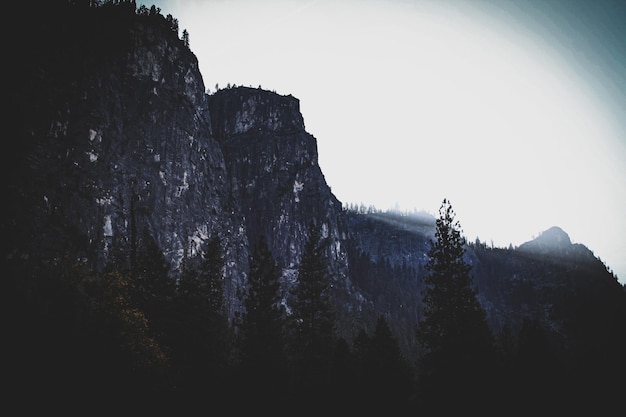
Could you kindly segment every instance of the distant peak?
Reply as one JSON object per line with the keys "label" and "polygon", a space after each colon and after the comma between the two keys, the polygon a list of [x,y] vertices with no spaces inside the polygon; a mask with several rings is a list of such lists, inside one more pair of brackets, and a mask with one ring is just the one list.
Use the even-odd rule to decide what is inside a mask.
{"label": "distant peak", "polygon": [[540,234],[534,241],[540,241],[544,244],[549,244],[555,246],[562,246],[566,245],[568,246],[572,244],[569,236],[564,230],[557,226],[553,226]]}
{"label": "distant peak", "polygon": [[525,250],[544,253],[549,252],[559,252],[568,251],[572,245],[570,238],[564,230],[557,226],[553,226],[543,232],[536,238],[519,246],[521,250]]}

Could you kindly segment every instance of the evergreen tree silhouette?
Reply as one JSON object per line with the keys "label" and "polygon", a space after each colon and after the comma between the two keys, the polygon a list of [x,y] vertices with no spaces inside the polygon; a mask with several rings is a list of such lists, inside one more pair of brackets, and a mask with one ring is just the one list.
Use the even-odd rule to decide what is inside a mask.
{"label": "evergreen tree silhouette", "polygon": [[293,298],[290,320],[291,338],[291,357],[295,372],[294,389],[297,390],[296,397],[303,396],[310,398],[319,398],[326,392],[329,385],[330,367],[335,339],[335,318],[330,301],[329,294],[330,286],[323,257],[320,232],[312,221],[308,227],[308,234],[298,271],[298,281],[291,291]]}
{"label": "evergreen tree silhouette", "polygon": [[460,224],[455,218],[455,214],[449,201],[444,199],[440,208],[436,224],[435,241],[431,241],[429,260],[426,266],[428,273],[425,279],[423,318],[418,324],[417,331],[418,340],[425,350],[420,360],[420,385],[427,390],[421,394],[428,396],[438,407],[451,406],[455,404],[444,400],[445,397],[463,398],[467,407],[472,402],[478,401],[477,396],[485,384],[492,382],[495,355],[494,340],[486,321],[486,314],[477,298],[477,291],[473,286],[471,267],[464,258],[465,250],[465,240],[462,236]]}
{"label": "evergreen tree silhouette", "polygon": [[399,413],[407,410],[412,386],[412,376],[409,364],[403,356],[401,352],[396,339],[393,335],[387,321],[384,316],[380,315],[377,320],[375,329],[367,349],[363,372],[364,382],[368,385],[364,391],[365,395],[362,400],[367,404],[369,409],[379,412],[390,412]]}
{"label": "evergreen tree silhouette", "polygon": [[171,306],[163,305],[164,313],[168,320],[166,332],[168,343],[172,350],[173,360],[177,370],[177,385],[180,390],[200,392],[210,389],[222,388],[224,376],[230,371],[229,351],[230,347],[230,335],[228,319],[225,314],[223,288],[223,260],[220,238],[212,237],[207,243],[200,259],[193,263],[189,259],[184,259],[177,292]]}
{"label": "evergreen tree silhouette", "polygon": [[241,363],[242,369],[241,382],[246,385],[246,394],[265,404],[276,404],[280,402],[283,385],[287,378],[286,369],[286,354],[284,348],[284,309],[281,304],[280,281],[281,273],[263,236],[254,247],[249,259],[248,289],[242,294],[244,309],[241,321]]}
{"label": "evergreen tree silhouette", "polygon": [[336,405],[338,411],[355,411],[355,404],[358,404],[360,399],[358,395],[358,363],[353,352],[345,338],[339,337],[335,344],[333,355],[331,370],[331,382],[330,391],[332,400],[330,401]]}
{"label": "evergreen tree silhouette", "polygon": [[143,234],[143,238],[138,240],[136,246],[131,253],[132,256],[134,251],[135,264],[132,270],[132,280],[133,298],[139,308],[146,313],[149,319],[155,323],[162,321],[162,305],[165,300],[169,299],[174,295],[175,289],[175,282],[167,275],[170,269],[170,265],[153,237],[152,237],[146,229]]}

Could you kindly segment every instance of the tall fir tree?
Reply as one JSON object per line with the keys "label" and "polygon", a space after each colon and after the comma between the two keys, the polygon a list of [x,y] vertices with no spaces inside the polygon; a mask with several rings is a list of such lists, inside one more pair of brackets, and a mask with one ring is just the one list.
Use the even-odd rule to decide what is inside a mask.
{"label": "tall fir tree", "polygon": [[223,271],[224,265],[224,259],[221,244],[219,237],[215,236],[208,240],[203,255],[204,255],[199,270],[201,289],[202,294],[206,295],[211,313],[220,318],[226,317],[224,291],[224,275]]}
{"label": "tall fir tree", "polygon": [[145,315],[152,333],[161,344],[167,337],[168,317],[167,309],[175,293],[175,282],[169,275],[170,265],[155,239],[150,235],[148,231],[144,230],[142,238],[137,243],[135,257],[135,266],[131,270],[131,299],[134,305]]}
{"label": "tall fir tree", "polygon": [[214,236],[208,241],[200,258],[194,263],[185,256],[178,286],[178,291],[168,315],[169,319],[168,337],[178,374],[178,385],[181,390],[198,391],[219,387],[223,384],[222,378],[229,372],[230,330],[224,306],[223,283],[223,259],[220,239]]}
{"label": "tall fir tree", "polygon": [[393,415],[397,415],[407,411],[409,404],[409,399],[412,393],[412,370],[410,364],[403,355],[384,315],[380,314],[376,321],[373,334],[369,337],[362,328],[354,339],[355,355],[358,361],[359,376],[357,384],[360,393],[359,402],[362,411],[378,414],[389,413]]}
{"label": "tall fir tree", "polygon": [[253,248],[249,261],[248,288],[241,293],[245,310],[242,315],[240,327],[242,383],[246,384],[247,394],[259,401],[269,401],[275,404],[279,402],[278,396],[282,393],[283,384],[286,380],[286,355],[284,347],[284,309],[281,303],[282,297],[280,290],[280,282],[281,272],[264,238],[261,238]]}
{"label": "tall fir tree", "polygon": [[320,231],[312,221],[308,227],[308,234],[298,271],[298,283],[291,289],[292,299],[290,322],[291,334],[291,355],[295,369],[295,389],[300,390],[300,394],[307,392],[312,396],[318,394],[328,386],[329,382],[333,348],[335,340],[335,317],[330,300],[330,285],[326,266],[323,255],[323,242],[320,238]]}
{"label": "tall fir tree", "polygon": [[373,385],[376,389],[377,401],[372,402],[372,406],[378,408],[381,412],[388,411],[402,412],[407,411],[412,387],[412,371],[409,363],[402,354],[396,338],[392,333],[388,323],[384,316],[380,314],[370,343],[371,368],[370,373]]}
{"label": "tall fir tree", "polygon": [[440,208],[436,224],[435,240],[431,244],[423,294],[423,319],[418,323],[417,332],[418,340],[425,350],[420,359],[420,380],[429,392],[423,393],[442,407],[453,403],[443,401],[443,396],[464,397],[466,401],[474,401],[482,383],[490,383],[495,357],[494,341],[486,320],[486,314],[478,300],[471,273],[471,266],[465,259],[465,240],[461,233],[460,223],[456,220],[454,211],[449,201],[444,199]]}
{"label": "tall fir tree", "polygon": [[162,251],[155,240],[146,229],[142,238],[136,246],[134,257],[134,266],[131,274],[135,299],[140,307],[151,317],[156,319],[163,300],[173,295],[175,291],[174,281],[168,275],[170,266]]}

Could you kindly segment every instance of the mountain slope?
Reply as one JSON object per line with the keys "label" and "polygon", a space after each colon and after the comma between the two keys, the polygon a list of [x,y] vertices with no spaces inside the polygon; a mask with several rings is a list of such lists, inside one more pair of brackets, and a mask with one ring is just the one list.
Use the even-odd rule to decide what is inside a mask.
{"label": "mountain slope", "polygon": [[[590,306],[605,303],[619,309],[626,301],[624,289],[602,261],[582,244],[572,244],[566,233],[558,228],[551,228],[534,240],[514,248],[493,248],[479,242],[467,244],[466,259],[472,266],[472,274],[480,302],[486,310],[488,322],[494,334],[498,335],[506,328],[514,335],[520,331],[525,320],[536,320],[552,332],[554,343],[561,348],[580,343],[581,336],[576,331],[578,320],[589,312]],[[419,319],[422,305],[421,296],[430,240],[434,238],[434,219],[421,218],[413,219],[409,216],[391,212],[360,213],[351,211],[346,214],[349,233],[349,262],[351,279],[364,295],[375,314],[384,314],[394,318],[394,324],[402,323],[394,328],[408,354],[415,351],[413,330]]]}

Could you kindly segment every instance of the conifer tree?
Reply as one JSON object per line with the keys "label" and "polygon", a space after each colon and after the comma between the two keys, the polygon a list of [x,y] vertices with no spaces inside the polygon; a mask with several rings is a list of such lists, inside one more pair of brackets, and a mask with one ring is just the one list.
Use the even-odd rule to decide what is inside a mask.
{"label": "conifer tree", "polygon": [[185,390],[198,390],[205,389],[212,384],[220,385],[220,378],[228,371],[230,342],[229,325],[224,306],[223,283],[223,275],[222,271],[224,262],[219,237],[213,237],[207,243],[201,258],[194,264],[188,259],[184,259],[176,297],[169,315],[168,339],[173,352],[175,364],[179,369],[180,380],[179,387]]}
{"label": "conifer tree", "polygon": [[300,389],[315,393],[327,386],[330,373],[329,369],[332,359],[332,354],[335,338],[335,317],[330,302],[329,293],[330,287],[322,251],[323,247],[318,228],[311,222],[308,228],[308,237],[304,247],[301,261],[298,270],[298,282],[291,292],[293,296],[292,310],[290,318],[292,335],[291,346],[292,359],[296,370],[296,384]]}
{"label": "conifer tree", "polygon": [[188,29],[184,29],[182,33],[182,40],[184,44],[185,47],[189,48],[190,44],[189,33],[187,30]]}
{"label": "conifer tree", "polygon": [[357,401],[361,401],[358,395],[358,384],[359,380],[358,369],[358,363],[355,356],[346,339],[342,337],[338,337],[334,347],[331,369],[331,382],[330,387],[331,397],[331,402],[337,405],[339,409],[347,406],[352,413],[356,411],[354,406]]}
{"label": "conifer tree", "polygon": [[373,407],[377,407],[381,411],[403,411],[408,406],[412,380],[411,370],[408,362],[403,356],[396,339],[392,333],[387,321],[384,316],[380,315],[377,321],[374,333],[371,339],[369,352],[371,369],[369,370],[372,386],[375,390],[372,396],[375,400],[371,402]]}
{"label": "conifer tree", "polygon": [[281,304],[280,281],[281,273],[263,237],[252,250],[249,260],[248,288],[242,295],[245,310],[242,316],[241,325],[241,361],[243,372],[243,382],[247,383],[249,394],[277,402],[276,395],[280,394],[280,384],[285,381],[286,357],[284,349],[284,309]]}
{"label": "conifer tree", "polygon": [[224,262],[221,245],[221,241],[216,235],[208,241],[204,252],[204,256],[199,268],[201,291],[208,299],[209,309],[211,313],[217,316],[224,317],[225,313],[224,284],[224,276],[223,272]]}
{"label": "conifer tree", "polygon": [[455,214],[449,201],[444,199],[440,208],[436,224],[435,241],[431,241],[429,260],[426,266],[429,273],[425,278],[426,287],[423,292],[423,319],[418,323],[417,334],[418,340],[425,350],[420,362],[420,376],[431,391],[429,395],[435,399],[442,395],[465,395],[468,400],[472,397],[474,389],[480,386],[480,382],[488,382],[494,356],[494,346],[491,333],[486,322],[486,313],[478,301],[471,274],[471,265],[464,259],[465,251],[465,240],[462,236],[460,224],[455,218]]}
{"label": "conifer tree", "polygon": [[146,229],[143,234],[143,238],[137,243],[135,264],[131,272],[133,291],[133,298],[138,307],[146,313],[153,325],[158,326],[162,321],[162,309],[163,303],[174,295],[175,289],[174,281],[168,275],[170,265],[153,237],[152,237]]}

